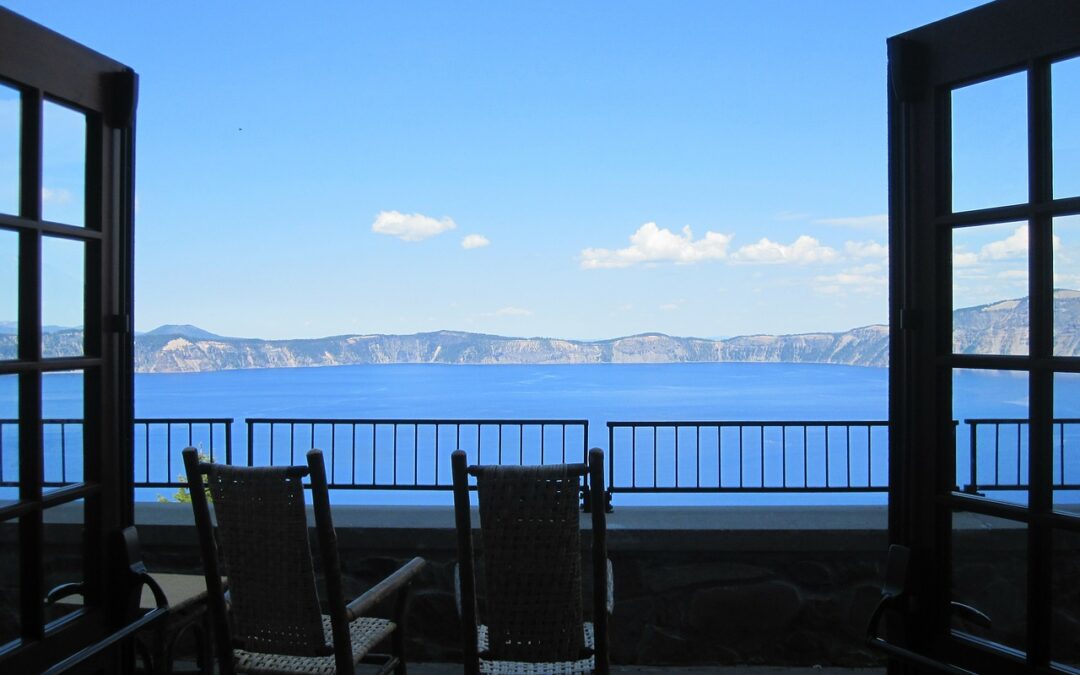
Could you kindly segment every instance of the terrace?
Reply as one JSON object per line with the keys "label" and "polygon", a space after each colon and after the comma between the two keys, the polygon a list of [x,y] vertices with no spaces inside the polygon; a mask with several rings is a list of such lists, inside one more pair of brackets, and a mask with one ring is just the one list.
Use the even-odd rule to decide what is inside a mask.
{"label": "terrace", "polygon": [[[605,449],[607,504],[582,502],[582,511],[608,509],[608,548],[615,575],[611,654],[619,672],[716,672],[720,666],[871,668],[899,672],[1080,672],[1080,419],[1062,414],[1080,359],[1058,349],[1054,267],[1060,220],[1080,215],[1080,197],[1056,192],[1052,81],[1080,52],[1080,10],[1064,3],[1001,0],[889,40],[890,158],[889,419],[733,419],[695,420],[454,418],[134,417],[134,126],[138,79],[131,69],[1,9],[0,80],[19,95],[18,214],[0,210],[0,233],[17,239],[17,355],[0,363],[17,401],[0,421],[0,670],[37,673],[104,637],[123,609],[110,590],[117,564],[106,543],[126,525],[136,524],[152,572],[198,574],[201,568],[191,508],[183,502],[181,449],[194,446],[213,462],[250,466],[298,464],[311,446],[324,450],[347,592],[363,590],[414,555],[429,561],[414,589],[407,650],[419,673],[454,672],[463,657],[453,581],[456,550],[449,453],[462,448],[474,462],[506,464],[585,462],[591,446]],[[1024,194],[1006,203],[953,208],[955,92],[1017,75],[1024,79]],[[1023,222],[1027,308],[1023,345],[996,351],[957,351],[951,314],[967,235]],[[56,222],[42,210],[42,110],[55,101],[86,116],[84,224]],[[83,341],[74,354],[43,356],[43,257],[57,240],[80,245]],[[957,378],[968,370],[1023,378],[1023,415],[958,415]],[[866,643],[866,623],[882,594],[889,544],[904,545],[913,553],[904,599],[887,621],[891,657]],[[44,412],[50,374],[78,373],[82,416],[51,417]],[[86,583],[85,606],[44,604],[46,591],[74,579]],[[953,612],[960,601],[991,615],[992,626],[978,625]],[[123,655],[113,649],[95,667],[123,671]]]}

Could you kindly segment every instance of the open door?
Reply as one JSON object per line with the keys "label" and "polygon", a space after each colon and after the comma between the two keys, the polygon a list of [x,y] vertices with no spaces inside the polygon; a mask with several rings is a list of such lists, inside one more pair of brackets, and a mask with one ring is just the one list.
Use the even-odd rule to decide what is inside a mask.
{"label": "open door", "polygon": [[[1080,232],[1080,126],[1080,3],[1063,0],[1001,0],[889,39],[889,142],[891,299],[890,414],[891,423],[890,540],[912,549],[906,611],[893,631],[915,652],[979,673],[1077,672],[1080,667],[1080,492],[1080,420],[1077,414],[1080,357],[1068,338],[1079,330],[1069,310],[1080,287],[1069,267],[1080,263],[1066,253]],[[971,307],[1003,339],[980,343],[954,329],[953,311]],[[993,626],[975,625],[950,609],[955,601],[989,614]],[[987,297],[1012,282],[1017,293]],[[897,661],[890,672],[920,669]]]}
{"label": "open door", "polygon": [[[0,312],[0,321],[14,321],[15,345],[8,341],[0,357],[0,549],[0,673],[39,672],[94,641],[118,624],[124,598],[110,591],[112,571],[121,568],[114,545],[120,529],[132,521],[132,285],[132,242],[135,73],[130,69],[0,7]],[[51,607],[44,601],[49,588],[64,582],[84,583],[85,603]]]}

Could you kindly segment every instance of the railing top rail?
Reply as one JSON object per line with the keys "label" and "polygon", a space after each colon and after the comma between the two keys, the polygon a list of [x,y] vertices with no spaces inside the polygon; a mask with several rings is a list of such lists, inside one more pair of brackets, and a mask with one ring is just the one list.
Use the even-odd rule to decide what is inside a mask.
{"label": "railing top rail", "polygon": [[194,417],[174,418],[152,418],[136,417],[133,421],[137,424],[162,424],[166,423],[177,424],[185,424],[189,423],[202,424],[210,423],[213,424],[230,424],[234,422],[234,418],[198,418]]}
{"label": "railing top rail", "polygon": [[888,420],[722,420],[711,420],[709,421],[610,421],[606,424],[610,428],[645,427],[697,427],[758,426],[772,427],[789,426],[827,427],[836,426],[883,426],[888,425]]}
{"label": "railing top rail", "polygon": [[244,418],[248,424],[360,424],[368,425],[372,424],[385,425],[391,424],[444,425],[479,425],[483,426],[506,425],[587,425],[589,420],[577,419],[524,419],[506,418],[502,419],[492,418],[487,419],[451,418]]}
{"label": "railing top rail", "polygon": [[[137,417],[133,419],[135,424],[143,424],[147,423],[156,424],[172,423],[173,424],[186,424],[190,423],[203,424],[209,423],[218,424],[230,424],[234,422],[234,418],[201,418],[189,417],[167,418],[151,418]],[[85,422],[84,418],[56,418],[46,417],[41,420],[45,423],[68,423]],[[0,418],[0,424],[14,423],[18,422],[18,418]]]}
{"label": "railing top rail", "polygon": [[[1030,418],[965,418],[964,422],[970,424],[1013,424],[1028,423]],[[1064,423],[1069,424],[1080,423],[1080,418],[1053,418],[1051,423],[1058,424]]]}
{"label": "railing top rail", "polygon": [[[82,418],[43,418],[42,423],[63,424],[83,423],[85,420]],[[16,424],[19,422],[18,418],[0,418],[0,424]]]}

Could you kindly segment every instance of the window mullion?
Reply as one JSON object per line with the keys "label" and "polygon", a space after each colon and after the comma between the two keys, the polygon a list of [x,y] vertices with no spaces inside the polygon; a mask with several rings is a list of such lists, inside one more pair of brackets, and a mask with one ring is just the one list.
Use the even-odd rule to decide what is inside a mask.
{"label": "window mullion", "polygon": [[[1046,514],[1052,510],[1053,370],[1049,365],[1053,352],[1053,218],[1046,212],[1033,209],[1029,227],[1029,351],[1032,362],[1029,383],[1029,507],[1034,514]],[[1051,652],[1053,558],[1051,529],[1046,519],[1036,518],[1030,523],[1028,531],[1028,604],[1027,648],[1029,666],[1045,666],[1049,664]],[[1029,200],[1032,205],[1047,204],[1053,200],[1051,95],[1050,68],[1047,60],[1038,60],[1028,66],[1028,110]]]}
{"label": "window mullion", "polygon": [[[19,517],[20,563],[19,571],[21,627],[24,640],[37,640],[43,636],[44,624],[42,554],[43,528],[40,504],[43,476],[41,384],[41,372],[37,366],[19,373],[19,499],[25,503],[34,503],[40,506]],[[38,366],[41,362],[41,266],[42,242],[40,230],[22,230],[19,235],[19,266],[18,355],[20,361]],[[42,137],[42,117],[43,97],[40,90],[22,89],[21,94],[22,109],[20,136],[20,217],[38,221],[41,217]]]}

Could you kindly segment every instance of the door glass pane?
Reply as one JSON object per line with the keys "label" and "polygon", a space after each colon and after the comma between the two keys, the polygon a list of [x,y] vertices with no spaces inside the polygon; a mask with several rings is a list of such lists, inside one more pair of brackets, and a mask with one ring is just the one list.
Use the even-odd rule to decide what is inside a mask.
{"label": "door glass pane", "polygon": [[1053,191],[1055,198],[1074,197],[1080,195],[1080,58],[1073,58],[1051,65],[1053,151]]}
{"label": "door glass pane", "polygon": [[42,408],[43,420],[44,478],[46,492],[83,480],[83,456],[84,374],[80,371],[47,373],[42,376]]}
{"label": "door glass pane", "polygon": [[1028,454],[1028,373],[1012,371],[956,369],[953,378],[953,414],[958,423],[956,429],[956,485],[960,490],[998,500],[1027,505],[1027,492],[1029,459]]}
{"label": "door glass pane", "polygon": [[952,238],[953,296],[953,352],[960,354],[1006,355],[1026,355],[1029,351],[1029,310],[1027,296],[1028,258],[1028,226],[1026,222],[1007,223],[954,229]]}
{"label": "door glass pane", "polygon": [[1054,327],[1054,356],[1080,356],[1080,216],[1071,216],[1053,219]]}
{"label": "door glass pane", "polygon": [[953,212],[1023,203],[1028,201],[1027,110],[1027,74],[1022,72],[955,89],[952,93],[952,134]]}
{"label": "door glass pane", "polygon": [[18,374],[0,375],[0,505],[13,501],[18,499],[19,463],[18,389]]}
{"label": "door glass pane", "polygon": [[1053,574],[1052,589],[1053,599],[1052,638],[1051,657],[1054,661],[1074,667],[1080,667],[1080,533],[1059,529],[1054,531]]}
{"label": "door glass pane", "polygon": [[85,287],[85,244],[77,241],[44,236],[42,246],[42,354],[46,358],[82,356],[84,352],[84,338],[83,334]]}
{"label": "door glass pane", "polygon": [[9,230],[0,230],[0,360],[8,360],[17,358],[18,330],[18,306],[19,234]]}
{"label": "door glass pane", "polygon": [[42,139],[42,215],[45,220],[83,227],[85,216],[86,121],[84,115],[69,108],[47,101],[43,105]]}
{"label": "door glass pane", "polygon": [[20,122],[21,116],[19,91],[0,83],[0,213],[15,215],[19,214],[19,174]]}
{"label": "door glass pane", "polygon": [[19,599],[19,557],[20,545],[18,535],[18,519],[0,522],[0,649],[8,643],[19,638],[21,625]]}
{"label": "door glass pane", "polygon": [[1026,641],[1027,553],[1026,549],[1027,527],[1022,523],[975,513],[962,512],[953,514],[952,549],[952,600],[972,607],[988,615],[992,622],[992,627],[988,629],[961,618],[954,611],[952,623],[955,629],[1017,649],[1025,650]]}
{"label": "door glass pane", "polygon": [[[44,553],[42,557],[44,586],[46,592],[64,583],[76,583],[84,581],[84,534],[85,510],[84,499],[47,509],[43,514],[44,528]],[[74,595],[52,604],[46,603],[45,618],[47,624],[83,607],[83,596]]]}
{"label": "door glass pane", "polygon": [[1070,373],[1057,373],[1054,377],[1054,396],[1053,465],[1054,507],[1080,509],[1080,374]]}

